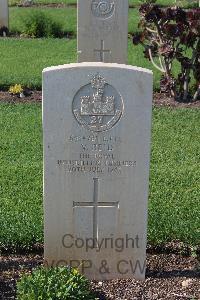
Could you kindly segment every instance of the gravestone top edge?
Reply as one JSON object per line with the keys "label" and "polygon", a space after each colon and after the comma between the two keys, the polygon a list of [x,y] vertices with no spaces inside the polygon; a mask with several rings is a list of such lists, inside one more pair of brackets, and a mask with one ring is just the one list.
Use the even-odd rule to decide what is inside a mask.
{"label": "gravestone top edge", "polygon": [[67,69],[71,69],[80,67],[84,68],[85,67],[96,67],[109,68],[124,69],[128,70],[137,71],[152,75],[153,74],[152,70],[151,70],[144,68],[130,65],[113,63],[92,62],[91,62],[84,62],[80,63],[74,63],[61,65],[48,67],[43,69],[42,73]]}

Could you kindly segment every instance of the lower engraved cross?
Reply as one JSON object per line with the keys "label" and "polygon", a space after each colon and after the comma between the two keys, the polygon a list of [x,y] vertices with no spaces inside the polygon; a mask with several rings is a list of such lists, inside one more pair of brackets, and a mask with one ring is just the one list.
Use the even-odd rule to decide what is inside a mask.
{"label": "lower engraved cross", "polygon": [[94,49],[94,52],[98,52],[100,55],[100,62],[104,62],[105,60],[105,53],[107,53],[111,54],[111,50],[108,50],[104,49],[104,40],[101,40],[101,49]]}
{"label": "lower engraved cross", "polygon": [[93,178],[94,182],[93,199],[93,201],[91,202],[73,202],[73,207],[93,207],[93,237],[94,241],[98,241],[98,219],[97,214],[99,206],[100,207],[114,207],[119,208],[119,202],[100,202],[98,201],[99,187],[99,178]]}

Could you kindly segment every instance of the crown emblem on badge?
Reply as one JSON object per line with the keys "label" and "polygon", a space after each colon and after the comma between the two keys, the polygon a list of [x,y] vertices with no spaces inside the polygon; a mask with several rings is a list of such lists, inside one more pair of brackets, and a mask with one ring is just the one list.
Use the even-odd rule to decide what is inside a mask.
{"label": "crown emblem on badge", "polygon": [[114,103],[115,97],[113,96],[104,96],[105,87],[106,83],[105,79],[98,74],[92,78],[91,82],[91,86],[93,90],[93,94],[90,96],[82,96],[80,100],[81,100],[81,115],[90,116],[113,116],[115,113],[115,107]]}
{"label": "crown emblem on badge", "polygon": [[105,79],[98,74],[96,75],[92,78],[91,83],[93,89],[103,89],[106,83]]}

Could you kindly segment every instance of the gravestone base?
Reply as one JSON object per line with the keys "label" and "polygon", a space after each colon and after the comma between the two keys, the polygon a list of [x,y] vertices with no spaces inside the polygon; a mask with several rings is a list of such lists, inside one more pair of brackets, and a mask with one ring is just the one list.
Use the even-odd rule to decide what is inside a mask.
{"label": "gravestone base", "polygon": [[43,118],[44,140],[44,191],[45,237],[44,248],[46,265],[50,266],[67,265],[77,268],[90,279],[102,280],[118,278],[134,278],[143,280],[145,276],[147,213],[148,185],[150,150],[151,117],[152,101],[152,73],[148,70],[125,65],[98,63],[80,63],[48,68],[43,71]]}

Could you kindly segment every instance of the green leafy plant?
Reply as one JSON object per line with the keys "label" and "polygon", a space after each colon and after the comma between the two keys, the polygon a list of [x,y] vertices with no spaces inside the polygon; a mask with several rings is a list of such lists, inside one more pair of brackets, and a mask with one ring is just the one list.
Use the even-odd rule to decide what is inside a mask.
{"label": "green leafy plant", "polygon": [[89,281],[75,269],[65,267],[47,268],[41,267],[33,271],[31,275],[23,275],[21,279],[17,284],[17,299],[20,300],[72,300],[93,300],[97,299],[94,295],[89,288]]}
{"label": "green leafy plant", "polygon": [[62,37],[64,33],[63,32],[62,25],[58,22],[54,20],[41,11],[37,10],[34,10],[27,14],[22,18],[23,29],[23,33],[26,34],[31,37],[41,38],[42,37],[52,37],[57,38]]}
{"label": "green leafy plant", "polygon": [[[168,93],[177,100],[186,102],[199,100],[200,94],[200,9],[185,10],[178,7],[166,8],[162,9],[157,5],[148,2],[140,6],[140,12],[141,20],[139,26],[141,31],[133,35],[133,42],[135,45],[142,44],[144,47],[144,52],[145,58],[149,59],[156,68],[163,73],[160,84],[161,91]],[[173,67],[175,62],[179,64],[180,68],[180,73],[176,76],[173,72]]]}

